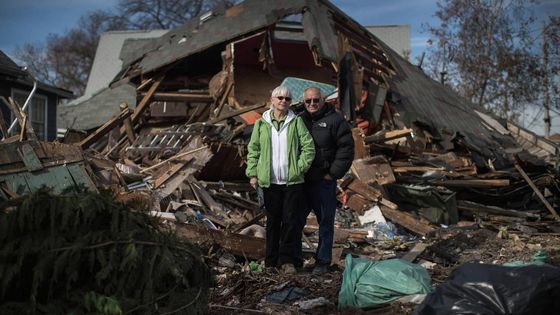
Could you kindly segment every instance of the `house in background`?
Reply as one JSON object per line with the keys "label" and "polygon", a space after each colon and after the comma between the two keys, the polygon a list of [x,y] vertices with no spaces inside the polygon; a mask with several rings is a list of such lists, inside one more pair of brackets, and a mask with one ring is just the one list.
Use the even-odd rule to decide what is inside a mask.
{"label": "house in background", "polygon": [[408,60],[411,52],[410,25],[373,25],[371,26],[365,26],[367,30],[378,38],[388,46],[403,57]]}
{"label": "house in background", "polygon": [[[135,51],[155,37],[160,37],[169,30],[154,30],[148,31],[142,30],[126,31],[110,31],[103,34],[99,40],[94,61],[89,75],[87,84],[83,95],[64,105],[59,107],[57,124],[59,134],[65,134],[67,129],[76,129],[87,130],[98,127],[119,111],[118,107],[121,102],[125,102],[133,109],[136,105],[136,88],[126,84],[114,89],[109,89],[109,85],[122,68],[122,58],[126,58],[127,54]],[[105,106],[97,106],[102,103]]]}
{"label": "house in background", "polygon": [[[57,107],[61,100],[73,98],[73,93],[70,91],[39,82],[37,82],[37,88],[27,108],[28,118],[37,136],[40,140],[53,141],[56,137],[57,125],[56,127]],[[32,77],[4,53],[0,50],[0,95],[7,99],[11,97],[21,106],[23,106],[33,87],[34,81]],[[15,117],[5,103],[0,100],[0,109],[8,126]],[[16,126],[11,133],[16,133],[19,129],[19,125]]]}

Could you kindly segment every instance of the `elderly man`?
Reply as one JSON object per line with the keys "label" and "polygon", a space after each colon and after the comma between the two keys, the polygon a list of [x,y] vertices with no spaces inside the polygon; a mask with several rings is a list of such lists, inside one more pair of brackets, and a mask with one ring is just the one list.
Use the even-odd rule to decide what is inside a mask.
{"label": "elderly man", "polygon": [[312,274],[321,274],[326,272],[331,262],[334,231],[334,223],[336,207],[336,180],[344,176],[350,167],[354,157],[354,144],[350,127],[342,115],[330,104],[326,104],[319,88],[315,87],[309,87],[304,91],[303,96],[306,111],[302,115],[305,124],[312,136],[315,144],[315,157],[309,170],[306,174],[306,194],[310,208],[308,213],[313,209],[319,224],[319,242],[315,257],[316,263]]}

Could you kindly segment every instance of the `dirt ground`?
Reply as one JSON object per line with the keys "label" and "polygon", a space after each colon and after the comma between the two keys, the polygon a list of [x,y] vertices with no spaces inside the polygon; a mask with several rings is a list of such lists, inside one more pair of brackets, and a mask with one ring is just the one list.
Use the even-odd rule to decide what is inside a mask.
{"label": "dirt ground", "polygon": [[[395,302],[378,308],[362,309],[338,310],[337,305],[339,292],[342,282],[342,270],[337,268],[324,275],[319,276],[311,275],[311,267],[300,269],[296,275],[285,275],[273,268],[267,268],[261,272],[242,271],[242,261],[233,268],[215,267],[215,284],[211,291],[209,299],[209,314],[407,314],[412,314],[417,305]],[[486,263],[501,264],[513,261],[529,261],[536,250],[543,250],[549,255],[551,265],[560,265],[560,235],[548,235],[530,236],[519,234],[497,233],[484,228],[443,233],[439,236],[440,240],[432,241],[430,246],[419,256],[415,262],[428,261],[435,263],[432,269],[428,269],[432,279],[432,285],[436,286],[445,281],[456,267],[466,262],[478,261]],[[294,302],[323,297],[331,303],[302,312]],[[289,300],[290,296],[280,303],[272,303],[266,300],[272,293],[285,292],[290,289],[299,293],[295,299]],[[217,259],[210,259],[210,263],[217,267]],[[402,256],[399,251],[396,256]],[[357,253],[361,250],[354,249]]]}

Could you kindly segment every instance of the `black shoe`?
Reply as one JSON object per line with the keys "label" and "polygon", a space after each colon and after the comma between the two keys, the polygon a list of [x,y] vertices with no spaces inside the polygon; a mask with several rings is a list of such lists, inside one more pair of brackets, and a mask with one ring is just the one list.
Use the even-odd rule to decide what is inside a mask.
{"label": "black shoe", "polygon": [[312,272],[313,275],[320,275],[326,273],[328,270],[328,266],[324,264],[320,264],[315,266]]}

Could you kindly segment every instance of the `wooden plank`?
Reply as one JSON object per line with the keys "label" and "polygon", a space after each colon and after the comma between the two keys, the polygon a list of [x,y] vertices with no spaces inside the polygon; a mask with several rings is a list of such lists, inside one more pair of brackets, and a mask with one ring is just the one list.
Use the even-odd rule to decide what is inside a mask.
{"label": "wooden plank", "polygon": [[[132,125],[130,117],[129,118],[128,116],[124,118],[123,123],[125,130],[129,143],[133,143],[136,138]],[[119,105],[120,107],[121,112],[130,110],[127,103],[123,102]]]}
{"label": "wooden plank", "polygon": [[353,128],[352,131],[352,135],[354,142],[354,159],[356,159],[365,158],[369,156],[369,148],[367,148],[364,142],[363,132],[361,128]]}
{"label": "wooden plank", "polygon": [[353,161],[351,169],[354,176],[360,180],[368,184],[372,184],[376,183],[380,185],[384,185],[389,184],[396,182],[392,169],[387,160],[384,156],[376,156],[360,159],[356,159]]}
{"label": "wooden plank", "polygon": [[402,257],[400,258],[404,260],[412,263],[416,258],[419,255],[428,247],[428,244],[424,243],[416,243],[412,249]]}
{"label": "wooden plank", "polygon": [[430,183],[441,186],[450,187],[463,187],[467,188],[472,187],[484,188],[499,187],[505,187],[510,185],[509,179],[469,179],[465,180],[453,180],[435,181]]}
{"label": "wooden plank", "polygon": [[0,132],[2,132],[2,139],[6,139],[9,138],[8,131],[8,127],[5,120],[2,110],[0,110]]}
{"label": "wooden plank", "polygon": [[364,138],[365,143],[380,142],[384,142],[403,137],[407,136],[411,134],[413,130],[411,129],[405,128],[407,129],[387,131],[383,134],[379,135],[371,135]]}
{"label": "wooden plank", "polygon": [[131,115],[131,111],[127,109],[127,110],[122,111],[115,117],[108,121],[102,126],[98,128],[98,129],[83,140],[78,144],[83,150],[87,148],[109,132],[117,126],[122,123],[122,121]]}
{"label": "wooden plank", "polygon": [[516,162],[515,167],[529,185],[541,201],[557,221],[560,221],[560,217],[553,207],[552,207],[533,182],[528,176],[522,168]]}
{"label": "wooden plank", "polygon": [[425,236],[430,234],[436,231],[436,228],[430,224],[424,222],[414,215],[410,213],[389,208],[381,204],[380,208],[383,214],[386,218],[408,230],[416,234],[421,236]]}
{"label": "wooden plank", "polygon": [[392,168],[393,172],[398,173],[405,173],[414,172],[412,173],[418,172],[422,173],[429,172],[444,172],[445,168],[441,167],[421,166],[397,166],[399,167],[394,167]]}
{"label": "wooden plank", "polygon": [[381,193],[374,188],[370,186],[358,179],[355,179],[349,183],[347,187],[349,189],[367,199],[373,201],[377,201],[381,198]]}
{"label": "wooden plank", "polygon": [[19,140],[20,142],[24,140],[26,128],[27,126],[27,120],[28,116],[22,112],[23,118],[22,126],[20,131]]}
{"label": "wooden plank", "polygon": [[198,181],[194,177],[190,176],[188,180],[191,187],[196,196],[200,198],[203,203],[213,212],[222,216],[226,219],[228,217],[226,212],[224,210],[223,204],[216,202],[214,199]]}
{"label": "wooden plank", "polygon": [[373,203],[373,202],[366,199],[360,195],[358,194],[352,194],[348,199],[346,203],[346,207],[347,206],[354,211],[360,215],[363,215],[366,210],[370,208]]}
{"label": "wooden plank", "polygon": [[43,169],[43,166],[37,155],[29,143],[24,143],[18,150],[19,155],[20,153],[21,158],[25,165],[28,171],[32,172],[35,171]]}
{"label": "wooden plank", "polygon": [[252,219],[238,226],[237,226],[233,229],[232,230],[233,233],[237,233],[243,229],[256,223],[265,217],[266,214],[263,212],[261,212],[258,214]]}
{"label": "wooden plank", "polygon": [[175,223],[175,231],[177,235],[191,242],[201,245],[208,245],[217,244],[227,251],[239,256],[246,257],[252,259],[263,259],[265,256],[265,239],[232,233],[222,230],[213,230],[197,225],[191,224]]}
{"label": "wooden plank", "polygon": [[214,124],[229,118],[234,117],[253,110],[266,106],[266,104],[256,104],[258,105],[251,106],[235,111],[226,114],[220,117],[215,118],[208,122],[211,124]]}
{"label": "wooden plank", "polygon": [[464,200],[457,200],[457,208],[462,211],[467,211],[476,213],[480,212],[484,213],[500,215],[527,218],[531,218],[537,220],[539,220],[541,216],[537,214],[529,212],[502,208],[494,206],[490,206]]}
{"label": "wooden plank", "polygon": [[216,117],[220,117],[222,110],[226,103],[227,98],[231,91],[233,87],[233,82],[231,79],[228,83],[227,87],[218,104],[218,106],[216,110]]}
{"label": "wooden plank", "polygon": [[3,96],[0,96],[1,99],[8,105],[10,109],[14,114],[20,125],[25,131],[26,135],[29,140],[38,140],[38,139],[31,125],[32,124],[28,124],[24,123],[24,117],[25,115],[21,110],[20,106],[11,98],[10,97],[8,102]]}
{"label": "wooden plank", "polygon": [[[212,95],[205,93],[182,93],[174,92],[176,93],[162,92],[156,92],[151,95],[151,100],[158,101],[175,101],[194,102],[209,103],[213,101]],[[146,92],[142,92],[141,95],[145,98],[150,92],[150,91]]]}
{"label": "wooden plank", "polygon": [[193,153],[195,159],[167,180],[165,184],[159,189],[159,193],[162,197],[166,197],[170,194],[174,192],[180,185],[184,183],[185,179],[196,172],[203,168],[206,164],[213,156],[211,149],[205,146],[200,136],[196,136],[185,146],[184,146],[182,150],[189,151],[203,147],[205,149],[198,150]]}
{"label": "wooden plank", "polygon": [[[174,164],[165,172],[157,178],[155,179],[154,184],[154,188],[158,188],[176,173],[184,167],[191,161],[193,160],[193,157],[182,157],[184,158],[179,160]],[[170,161],[165,161],[168,162]]]}
{"label": "wooden plank", "polygon": [[208,188],[213,189],[222,189],[230,191],[241,192],[254,191],[254,188],[250,186],[251,185],[247,182],[240,183],[232,182],[215,182],[199,181]]}
{"label": "wooden plank", "polygon": [[161,166],[175,160],[179,159],[183,159],[185,156],[190,155],[202,150],[207,149],[208,149],[208,146],[204,146],[185,152],[179,153],[172,157],[166,160],[160,162],[147,168],[140,170],[140,173],[144,173],[153,169]]}
{"label": "wooden plank", "polygon": [[[137,105],[131,118],[132,124],[133,124],[137,123],[140,117],[144,111],[148,106],[151,99],[156,90],[159,86],[165,77],[164,73],[163,75],[158,76],[154,81],[150,87],[148,91],[143,97],[139,104]],[[121,134],[124,134],[124,127],[121,132]]]}

